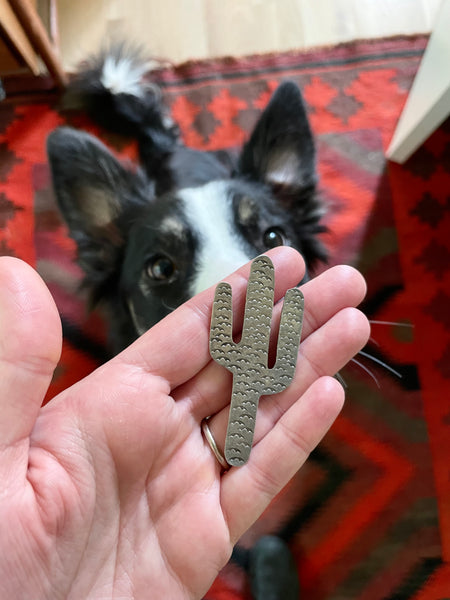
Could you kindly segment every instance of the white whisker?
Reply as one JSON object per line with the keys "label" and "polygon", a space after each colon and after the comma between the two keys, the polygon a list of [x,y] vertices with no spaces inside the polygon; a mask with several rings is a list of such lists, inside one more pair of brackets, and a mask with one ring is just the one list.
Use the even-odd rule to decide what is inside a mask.
{"label": "white whisker", "polygon": [[376,363],[383,367],[399,378],[402,378],[402,374],[397,371],[379,359],[363,351],[360,351],[359,354]]}
{"label": "white whisker", "polygon": [[381,387],[375,375],[362,363],[356,359],[352,357],[351,362],[353,362],[357,365],[371,377],[375,382],[378,388],[382,388]]}
{"label": "white whisker", "polygon": [[368,321],[372,324],[381,325],[393,325],[397,326],[414,328],[414,325],[410,323],[402,322],[383,321],[381,320],[370,320]]}
{"label": "white whisker", "polygon": [[345,389],[349,387],[348,386],[345,380],[341,374],[340,373],[336,373],[334,376],[334,377]]}
{"label": "white whisker", "polygon": [[162,300],[162,304],[165,308],[171,312],[175,310],[176,310],[177,306],[174,305],[174,306],[169,305],[163,298]]}

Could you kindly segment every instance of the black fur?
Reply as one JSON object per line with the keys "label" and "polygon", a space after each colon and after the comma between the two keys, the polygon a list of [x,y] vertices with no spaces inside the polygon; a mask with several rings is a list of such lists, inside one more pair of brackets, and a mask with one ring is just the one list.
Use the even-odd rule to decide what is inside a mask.
{"label": "black fur", "polygon": [[[320,220],[324,210],[316,192],[315,147],[299,89],[292,81],[281,84],[257,123],[249,140],[238,157],[222,153],[201,152],[184,147],[178,139],[176,126],[165,116],[159,93],[153,85],[142,82],[140,96],[112,92],[101,85],[101,70],[106,58],[104,54],[90,62],[74,80],[71,91],[101,124],[111,130],[136,137],[139,143],[140,166],[122,163],[97,139],[90,134],[65,127],[55,130],[48,138],[48,153],[57,201],[78,249],[78,260],[85,273],[85,285],[90,289],[92,301],[106,306],[113,353],[118,351],[192,295],[193,286],[199,271],[197,256],[204,242],[202,235],[186,216],[183,191],[189,188],[200,189],[211,182],[222,182],[219,187],[207,187],[216,193],[220,188],[223,199],[229,206],[236,238],[248,259],[280,243],[291,245],[303,253],[309,271],[327,256],[318,236],[323,230]],[[121,45],[113,55],[119,60],[127,55]],[[169,216],[175,227],[173,232],[162,226]],[[131,60],[139,60],[134,53]]]}

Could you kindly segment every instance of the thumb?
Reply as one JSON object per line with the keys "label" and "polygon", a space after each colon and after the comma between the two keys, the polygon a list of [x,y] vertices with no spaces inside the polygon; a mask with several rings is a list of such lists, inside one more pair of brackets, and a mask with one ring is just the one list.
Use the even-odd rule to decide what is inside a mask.
{"label": "thumb", "polygon": [[33,428],[44,397],[60,357],[62,342],[61,323],[57,309],[48,289],[40,277],[29,265],[18,259],[10,257],[0,257],[0,448],[11,445],[29,436]]}

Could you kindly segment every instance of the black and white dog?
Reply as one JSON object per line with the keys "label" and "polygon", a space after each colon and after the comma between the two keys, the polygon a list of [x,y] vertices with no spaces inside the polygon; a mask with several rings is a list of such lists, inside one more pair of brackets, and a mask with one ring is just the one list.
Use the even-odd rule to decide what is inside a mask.
{"label": "black and white dog", "polygon": [[48,153],[56,198],[71,235],[77,244],[78,256],[93,301],[106,305],[112,352],[116,353],[186,300],[269,248],[283,244],[295,247],[303,254],[309,271],[326,258],[326,252],[317,235],[325,229],[321,224],[323,208],[316,191],[315,146],[300,91],[293,82],[285,82],[277,89],[239,155],[234,157],[224,152],[201,152],[186,147],[180,142],[177,127],[165,113],[159,90],[145,79],[146,64],[137,53],[119,46],[89,61],[73,80],[70,91],[101,125],[112,131],[135,137],[138,142],[140,166],[121,163],[96,137],[82,131],[63,126],[51,133],[48,140]]}

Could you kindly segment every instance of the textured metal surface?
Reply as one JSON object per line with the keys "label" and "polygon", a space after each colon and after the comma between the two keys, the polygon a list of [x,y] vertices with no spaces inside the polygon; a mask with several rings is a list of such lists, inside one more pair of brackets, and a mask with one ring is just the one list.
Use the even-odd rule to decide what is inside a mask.
{"label": "textured metal surface", "polygon": [[229,419],[225,447],[225,458],[230,465],[237,466],[245,464],[249,457],[253,440],[257,409],[260,396],[281,392],[290,384],[294,375],[302,326],[304,301],[300,289],[287,290],[281,316],[275,365],[270,369],[268,365],[270,334],[274,295],[274,267],[268,256],[260,256],[253,261],[249,278],[245,308],[242,336],[239,342],[234,341],[232,335],[233,326],[232,313],[232,290],[228,283],[219,283],[216,289],[212,314],[210,336],[210,352],[213,359],[233,373],[233,384]]}

